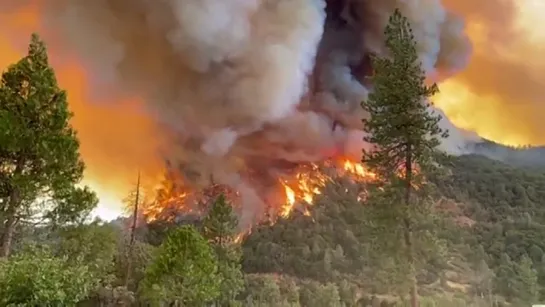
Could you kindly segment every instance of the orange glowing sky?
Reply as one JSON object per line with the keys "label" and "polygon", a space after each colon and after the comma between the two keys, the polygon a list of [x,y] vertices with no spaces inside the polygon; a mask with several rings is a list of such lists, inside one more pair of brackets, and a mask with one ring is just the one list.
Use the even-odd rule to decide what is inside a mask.
{"label": "orange glowing sky", "polygon": [[[479,0],[478,5],[476,0],[443,0],[468,19],[468,31],[474,44],[474,55],[468,68],[457,77],[442,84],[442,92],[436,99],[436,103],[457,126],[477,132],[481,136],[506,144],[545,144],[545,60],[542,56],[545,50],[545,27],[539,25],[545,13],[545,0],[512,0],[516,5],[495,5],[500,0]],[[137,112],[138,101],[127,97],[114,103],[90,95],[86,72],[75,59],[55,59],[54,45],[49,48],[61,84],[68,92],[69,103],[75,115],[72,123],[79,133],[82,154],[87,166],[84,184],[90,185],[98,194],[101,200],[97,214],[105,218],[113,218],[121,212],[121,200],[131,187],[140,169],[151,182],[158,167],[157,161],[150,161],[149,157],[156,156],[154,152],[158,139],[151,122]],[[39,29],[35,8],[29,7],[16,13],[0,15],[0,69],[17,60],[26,51],[25,46],[31,32]]]}
{"label": "orange glowing sky", "polygon": [[441,94],[436,97],[435,102],[457,126],[477,132],[481,136],[502,143],[512,145],[523,145],[528,144],[545,145],[545,124],[542,119],[545,114],[545,60],[543,56],[545,49],[545,28],[541,24],[545,11],[545,2],[541,0],[443,0],[452,8],[466,17],[468,24],[468,31],[474,46],[474,52],[469,67],[456,77],[440,85]]}
{"label": "orange glowing sky", "polygon": [[[91,96],[88,90],[87,74],[75,59],[64,59],[62,63],[55,65],[57,76],[62,87],[67,90],[69,103],[74,115],[72,123],[77,130],[81,145],[80,150],[87,167],[84,182],[96,191],[100,199],[100,203],[96,213],[101,217],[110,218],[117,216],[122,210],[121,200],[132,188],[139,170],[148,178],[155,178],[155,170],[159,169],[156,161],[150,161],[149,157],[157,156],[153,152],[156,139],[151,122],[137,113],[137,102],[129,99],[114,102],[101,100]],[[25,51],[29,36],[14,38],[13,33],[30,35],[37,27],[36,13],[31,8],[5,17],[0,14],[0,66],[3,70],[8,65],[16,61]],[[50,45],[50,53],[53,60],[55,51]]]}

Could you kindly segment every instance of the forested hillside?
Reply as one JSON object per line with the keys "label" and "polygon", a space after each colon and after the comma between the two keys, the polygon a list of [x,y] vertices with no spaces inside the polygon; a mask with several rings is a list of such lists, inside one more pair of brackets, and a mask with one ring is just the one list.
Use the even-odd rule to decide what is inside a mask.
{"label": "forested hillside", "polygon": [[[442,217],[435,226],[441,239],[445,241],[445,255],[429,261],[429,265],[420,274],[419,280],[425,287],[429,295],[447,293],[465,293],[470,297],[488,296],[490,300],[496,301],[495,293],[512,301],[518,299],[531,301],[539,285],[542,299],[545,294],[545,259],[543,251],[545,247],[545,172],[517,168],[479,156],[465,156],[452,160],[450,175],[435,182],[439,197],[436,203],[436,213]],[[373,265],[373,259],[377,257],[388,257],[392,255],[373,255],[372,241],[382,239],[375,236],[363,226],[369,223],[364,204],[358,203],[350,188],[345,192],[347,183],[342,181],[331,185],[328,191],[313,209],[311,217],[299,215],[271,226],[263,226],[255,230],[244,243],[244,270],[253,273],[280,273],[303,279],[308,278],[325,283],[330,282],[346,288],[346,283],[365,292],[387,294],[394,276],[383,276],[395,273]]]}
{"label": "forested hillside", "polygon": [[[529,302],[539,296],[545,299],[545,172],[518,168],[480,156],[462,156],[451,161],[449,174],[436,182],[437,196],[434,207],[438,216],[432,222],[445,250],[428,256],[429,260],[419,273],[423,303],[430,302],[445,306],[487,306],[496,301]],[[395,283],[399,281],[394,271],[377,260],[395,256],[387,254],[375,254],[372,243],[387,237],[373,231],[366,204],[357,201],[357,195],[364,186],[347,178],[340,177],[334,180],[310,211],[310,216],[300,213],[274,223],[257,226],[243,241],[242,268],[244,276],[243,292],[236,297],[246,306],[366,306],[374,301],[398,301]],[[134,252],[135,257],[128,292],[122,288],[125,277],[129,218],[109,223],[96,223],[83,227],[56,229],[29,227],[19,229],[14,251],[21,251],[24,247],[48,244],[51,248],[47,253],[83,260],[68,263],[75,273],[84,266],[100,279],[98,291],[93,297],[113,306],[124,300],[131,301],[137,286],[146,274],[146,269],[168,232],[188,222],[171,223],[159,222],[139,227]],[[202,222],[190,222],[200,228]]]}

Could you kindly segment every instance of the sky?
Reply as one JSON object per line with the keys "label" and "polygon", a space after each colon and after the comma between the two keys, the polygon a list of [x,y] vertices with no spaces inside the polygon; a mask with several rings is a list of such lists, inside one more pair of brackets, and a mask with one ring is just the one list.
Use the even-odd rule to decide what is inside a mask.
{"label": "sky", "polygon": [[[476,132],[481,136],[504,144],[517,145],[529,144],[545,145],[545,57],[545,26],[540,26],[545,15],[545,0],[444,0],[447,6],[464,16],[467,22],[467,30],[473,42],[474,53],[469,66],[457,76],[440,85],[441,92],[434,100],[454,124],[462,128]],[[154,144],[160,142],[152,122],[140,113],[138,99],[134,97],[116,97],[115,103],[97,93],[91,92],[88,77],[76,58],[64,55],[58,57],[53,42],[50,46],[50,52],[61,86],[67,90],[70,106],[75,115],[71,123],[77,129],[81,144],[81,153],[87,166],[84,182],[97,192],[101,202],[95,214],[107,219],[116,218],[122,211],[122,198],[133,188],[139,170],[146,185],[153,185],[159,177],[160,161],[149,157],[157,156]],[[36,6],[31,5],[15,13],[2,15],[0,9],[0,70],[15,61],[24,53],[26,43],[31,32],[39,29]]]}
{"label": "sky", "polygon": [[521,145],[528,144],[541,145],[545,144],[545,125],[542,119],[545,112],[545,60],[542,56],[545,46],[545,29],[541,21],[545,13],[545,2],[537,0],[483,0],[479,1],[459,0],[446,0],[447,4],[466,18],[468,24],[467,29],[473,43],[474,50],[470,64],[462,73],[440,85],[441,93],[435,100],[437,104],[457,126],[477,132],[480,136],[510,145]]}

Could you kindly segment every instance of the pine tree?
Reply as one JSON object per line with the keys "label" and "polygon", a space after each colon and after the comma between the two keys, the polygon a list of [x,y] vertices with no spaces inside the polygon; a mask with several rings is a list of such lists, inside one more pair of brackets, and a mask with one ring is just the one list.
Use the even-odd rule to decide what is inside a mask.
{"label": "pine tree", "polygon": [[0,244],[0,257],[9,255],[14,231],[17,223],[22,220],[37,216],[56,223],[75,221],[90,211],[98,202],[96,196],[89,189],[76,187],[83,175],[84,165],[79,153],[79,144],[75,130],[68,124],[72,114],[69,110],[65,91],[59,88],[54,71],[49,64],[45,45],[35,33],[31,39],[27,55],[15,64],[10,66],[2,75],[0,86]]}
{"label": "pine tree", "polygon": [[235,242],[235,238],[237,234],[238,218],[234,213],[231,205],[222,193],[213,203],[208,213],[203,222],[203,235],[210,243],[213,247],[218,258],[218,273],[222,276],[221,289],[221,294],[217,301],[217,306],[230,306],[234,304],[236,296],[243,288],[244,281],[241,266],[241,261],[242,253],[240,245]]}
{"label": "pine tree", "polygon": [[[424,174],[436,169],[436,159],[439,155],[440,138],[449,136],[437,126],[441,117],[429,111],[428,98],[434,95],[438,90],[436,85],[429,86],[425,84],[425,73],[418,58],[415,40],[408,20],[396,9],[385,28],[386,46],[389,56],[373,58],[373,66],[375,73],[372,78],[374,89],[367,100],[362,103],[362,107],[369,115],[369,119],[363,119],[367,136],[364,140],[373,145],[373,150],[363,152],[363,161],[369,169],[382,178],[381,189],[388,197],[378,197],[393,205],[391,214],[394,219],[399,219],[403,228],[401,234],[404,247],[404,253],[411,283],[411,306],[418,307],[418,299],[415,262],[415,251],[413,236],[415,225],[411,211],[417,210],[416,206],[426,195]],[[395,217],[395,212],[399,212],[399,217]]]}
{"label": "pine tree", "polygon": [[203,222],[203,236],[215,245],[223,246],[231,242],[237,233],[238,219],[234,213],[231,205],[223,194],[220,194],[217,199],[213,202]]}
{"label": "pine tree", "polygon": [[217,260],[211,247],[198,231],[193,226],[185,225],[171,231],[166,239],[158,249],[154,260],[148,267],[144,277],[139,286],[140,298],[145,306],[206,306],[220,295],[220,285],[222,278],[218,274],[218,265]]}
{"label": "pine tree", "polygon": [[496,274],[494,281],[495,292],[500,293],[504,296],[509,300],[513,299],[516,295],[516,293],[513,293],[513,285],[516,279],[516,274],[515,267],[516,265],[505,252],[500,257],[498,265],[496,269],[495,268]]}
{"label": "pine tree", "polygon": [[520,261],[516,265],[516,271],[517,277],[515,280],[513,287],[517,297],[517,301],[522,304],[530,304],[535,303],[538,297],[539,292],[538,281],[538,274],[534,267],[531,259],[527,255],[523,255]]}

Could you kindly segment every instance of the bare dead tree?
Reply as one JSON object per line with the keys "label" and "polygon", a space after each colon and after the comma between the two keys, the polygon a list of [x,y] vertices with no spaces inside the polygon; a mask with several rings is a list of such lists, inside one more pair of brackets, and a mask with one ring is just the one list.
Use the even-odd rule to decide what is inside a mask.
{"label": "bare dead tree", "polygon": [[127,264],[125,280],[124,287],[128,288],[129,283],[131,275],[133,255],[133,251],[135,239],[135,234],[138,216],[139,205],[140,197],[140,171],[138,175],[137,183],[134,197],[133,206],[133,218],[130,230],[130,237],[127,254]]}

